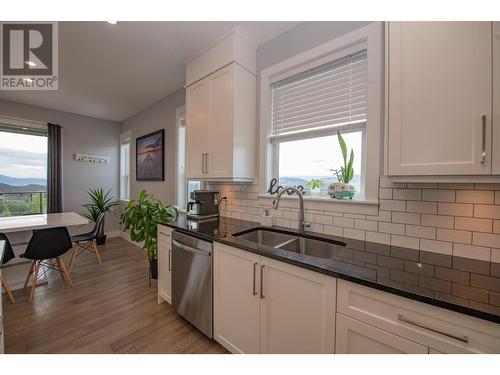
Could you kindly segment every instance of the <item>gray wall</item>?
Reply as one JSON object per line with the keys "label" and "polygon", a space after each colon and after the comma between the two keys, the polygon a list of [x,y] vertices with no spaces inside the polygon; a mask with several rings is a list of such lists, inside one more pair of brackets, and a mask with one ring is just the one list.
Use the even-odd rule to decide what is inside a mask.
{"label": "gray wall", "polygon": [[[131,139],[132,139],[130,152],[131,158],[131,178],[130,195],[132,199],[137,198],[141,190],[146,189],[148,193],[152,193],[165,204],[175,204],[175,186],[176,170],[175,161],[176,149],[175,112],[177,108],[185,105],[185,88],[180,90],[156,103],[121,123],[121,132],[131,130]],[[135,139],[148,133],[164,128],[165,130],[165,181],[136,181],[135,148]]]}
{"label": "gray wall", "polygon": [[300,53],[348,33],[362,27],[372,22],[334,21],[325,21],[323,22],[303,22],[293,28],[262,45],[258,47],[257,56],[257,68],[259,72],[263,69],[294,56]]}
{"label": "gray wall", "polygon": [[[118,198],[119,188],[119,123],[115,122],[88,117],[4,100],[0,100],[0,115],[45,122],[57,123],[63,127],[63,202],[65,211],[83,212],[81,205],[89,201],[87,192],[88,188],[96,187],[111,188],[113,195]],[[97,164],[75,161],[74,153],[82,153],[110,157],[110,164]],[[106,230],[117,230],[119,220],[117,215],[110,214],[107,219]]]}

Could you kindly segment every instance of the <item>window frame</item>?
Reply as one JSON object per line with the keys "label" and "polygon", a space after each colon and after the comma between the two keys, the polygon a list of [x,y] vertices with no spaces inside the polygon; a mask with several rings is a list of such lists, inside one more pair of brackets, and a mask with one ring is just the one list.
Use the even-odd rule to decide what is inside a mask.
{"label": "window frame", "polygon": [[[120,136],[120,174],[119,189],[120,201],[126,202],[130,200],[131,188],[131,130],[123,132]],[[128,172],[127,187],[126,191],[128,191],[128,196],[124,196],[124,185],[123,187],[124,182],[123,180],[126,175],[124,172],[125,167],[124,164],[122,148],[124,145],[128,145],[128,169],[127,167]]]}
{"label": "window frame", "polygon": [[[271,198],[266,192],[271,179],[277,175],[279,159],[274,155],[275,149],[274,142],[269,142],[269,135],[271,134],[272,88],[273,83],[332,61],[357,49],[367,49],[368,62],[367,66],[368,96],[367,121],[360,126],[364,128],[363,141],[363,153],[361,177],[362,194],[351,201],[332,200],[328,197],[305,197],[306,200],[320,200],[324,203],[335,205],[342,204],[344,212],[349,212],[349,203],[357,206],[354,211],[359,212],[359,203],[370,205],[378,204],[378,185],[381,168],[382,121],[383,109],[383,22],[375,22],[316,47],[261,71],[260,90],[260,123],[259,176],[258,180],[261,198]],[[342,131],[350,130],[360,124],[343,126],[326,130],[330,135],[338,129]],[[304,134],[297,139],[304,139]]]}

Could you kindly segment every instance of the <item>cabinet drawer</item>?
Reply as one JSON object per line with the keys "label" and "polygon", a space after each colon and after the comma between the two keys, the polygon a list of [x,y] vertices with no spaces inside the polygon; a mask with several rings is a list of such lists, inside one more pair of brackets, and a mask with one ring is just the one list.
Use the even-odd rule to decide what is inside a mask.
{"label": "cabinet drawer", "polygon": [[159,236],[160,234],[162,235],[170,237],[173,231],[174,230],[168,227],[163,225],[158,225],[158,231],[157,229]]}
{"label": "cabinet drawer", "polygon": [[445,353],[500,353],[500,325],[458,313],[369,288],[342,280],[338,280],[337,299],[337,311],[345,315],[392,333],[412,341]]}

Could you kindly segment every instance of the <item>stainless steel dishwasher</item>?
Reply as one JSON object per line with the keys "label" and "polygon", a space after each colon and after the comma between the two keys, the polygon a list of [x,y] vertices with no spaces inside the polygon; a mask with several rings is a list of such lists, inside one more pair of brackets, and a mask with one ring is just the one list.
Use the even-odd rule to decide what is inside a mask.
{"label": "stainless steel dishwasher", "polygon": [[213,243],[206,241],[174,231],[172,242],[172,305],[175,311],[209,337],[213,338],[213,309],[212,286],[212,253]]}

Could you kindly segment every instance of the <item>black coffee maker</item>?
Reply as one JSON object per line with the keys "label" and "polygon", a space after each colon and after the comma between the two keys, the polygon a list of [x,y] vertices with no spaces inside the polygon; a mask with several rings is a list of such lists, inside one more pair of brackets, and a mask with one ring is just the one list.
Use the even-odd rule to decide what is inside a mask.
{"label": "black coffee maker", "polygon": [[205,190],[196,190],[190,193],[190,202],[188,202],[187,211],[187,217],[194,219],[201,219],[214,218],[219,216],[218,206],[218,202],[217,198],[218,192],[211,191]]}

